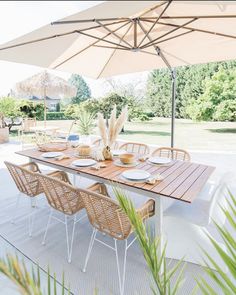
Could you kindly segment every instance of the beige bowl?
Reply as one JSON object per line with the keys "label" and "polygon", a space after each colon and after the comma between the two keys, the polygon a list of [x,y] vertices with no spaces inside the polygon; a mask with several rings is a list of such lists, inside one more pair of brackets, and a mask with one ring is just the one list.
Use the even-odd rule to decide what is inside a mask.
{"label": "beige bowl", "polygon": [[126,154],[121,154],[119,157],[120,161],[124,164],[130,164],[134,163],[135,157],[133,154],[125,153]]}

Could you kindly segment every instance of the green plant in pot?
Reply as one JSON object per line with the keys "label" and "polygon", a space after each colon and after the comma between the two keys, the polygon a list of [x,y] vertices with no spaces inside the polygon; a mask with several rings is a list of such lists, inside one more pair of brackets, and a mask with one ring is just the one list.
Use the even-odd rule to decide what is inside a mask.
{"label": "green plant in pot", "polygon": [[6,97],[2,97],[4,98],[0,98],[0,143],[8,142],[9,140],[9,131],[13,125],[14,123],[14,119],[16,119],[21,114],[17,106],[17,102],[14,98]]}

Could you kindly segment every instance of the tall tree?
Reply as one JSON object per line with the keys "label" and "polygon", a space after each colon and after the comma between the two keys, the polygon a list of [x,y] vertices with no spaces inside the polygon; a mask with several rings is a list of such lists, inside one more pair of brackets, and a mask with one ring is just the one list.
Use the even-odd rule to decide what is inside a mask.
{"label": "tall tree", "polygon": [[[236,69],[236,61],[230,61],[226,62],[221,62],[204,64],[189,66],[179,67],[175,70],[177,70],[177,78],[176,101],[176,118],[189,118],[189,113],[187,110],[189,106],[194,102],[192,101],[198,101],[201,96],[204,92],[205,88],[205,79],[212,78],[215,73],[219,71],[220,68],[226,69]],[[154,113],[156,116],[165,117],[169,117],[171,112],[171,80],[170,73],[168,69],[163,69],[159,70],[155,70],[150,73],[147,84],[147,103],[149,107]]]}
{"label": "tall tree", "polygon": [[72,99],[72,103],[77,104],[78,104],[83,101],[91,97],[91,91],[88,85],[85,80],[84,80],[82,76],[76,74],[72,74],[69,80],[69,83],[77,88],[77,92],[75,97],[73,98]]}

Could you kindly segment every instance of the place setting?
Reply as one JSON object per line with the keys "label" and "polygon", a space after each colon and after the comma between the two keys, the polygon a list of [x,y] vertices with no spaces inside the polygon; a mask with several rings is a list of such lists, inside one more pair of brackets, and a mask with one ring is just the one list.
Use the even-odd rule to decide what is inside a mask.
{"label": "place setting", "polygon": [[114,165],[116,166],[128,168],[134,167],[138,165],[139,163],[136,159],[135,155],[131,153],[127,153],[127,152],[125,153],[121,153],[117,159],[115,160],[114,161]]}
{"label": "place setting", "polygon": [[154,184],[158,181],[162,181],[163,180],[163,176],[160,174],[151,175],[149,172],[141,169],[130,169],[125,171],[120,175],[120,177],[121,179],[127,182],[127,181],[133,183],[141,183]]}
{"label": "place setting", "polygon": [[65,154],[61,152],[46,152],[42,154],[41,157],[47,159],[53,159],[58,160],[69,159],[70,157],[70,156]]}

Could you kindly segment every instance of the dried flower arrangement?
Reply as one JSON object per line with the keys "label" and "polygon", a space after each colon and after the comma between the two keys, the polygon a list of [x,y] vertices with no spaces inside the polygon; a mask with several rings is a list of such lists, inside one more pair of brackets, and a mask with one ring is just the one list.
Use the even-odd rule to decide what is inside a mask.
{"label": "dried flower arrangement", "polygon": [[112,146],[115,142],[127,119],[128,115],[128,110],[127,106],[123,108],[121,113],[117,119],[116,117],[117,113],[116,109],[116,105],[112,110],[109,122],[109,126],[107,129],[106,124],[103,116],[100,112],[98,115],[98,126],[99,132],[103,142],[104,147],[103,152],[104,158],[108,160],[108,159],[112,159],[112,155],[110,150]]}

